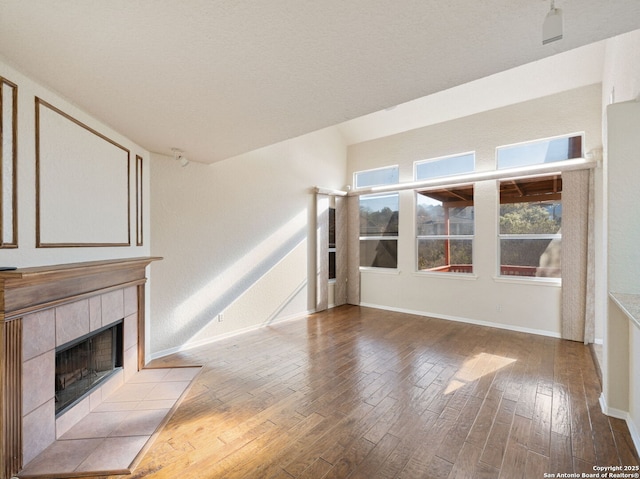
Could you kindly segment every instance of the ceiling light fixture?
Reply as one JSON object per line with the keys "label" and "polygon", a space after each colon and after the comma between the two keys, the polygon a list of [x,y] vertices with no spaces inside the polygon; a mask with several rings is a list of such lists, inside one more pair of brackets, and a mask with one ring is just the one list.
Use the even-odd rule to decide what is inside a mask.
{"label": "ceiling light fixture", "polygon": [[183,151],[177,148],[172,148],[171,150],[173,153],[174,160],[179,161],[181,166],[185,167],[189,164],[189,160],[184,155]]}
{"label": "ceiling light fixture", "polygon": [[563,21],[562,10],[558,8],[555,8],[555,0],[551,0],[550,9],[544,21],[543,26],[542,44],[545,45],[552,42],[560,40],[563,38]]}

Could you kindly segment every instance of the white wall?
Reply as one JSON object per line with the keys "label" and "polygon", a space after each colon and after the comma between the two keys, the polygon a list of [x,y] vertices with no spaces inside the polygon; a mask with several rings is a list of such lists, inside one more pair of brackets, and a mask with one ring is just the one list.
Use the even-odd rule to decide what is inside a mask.
{"label": "white wall", "polygon": [[[22,267],[37,266],[129,257],[148,256],[150,251],[149,176],[149,153],[125,137],[99,122],[69,102],[31,80],[27,77],[0,60],[0,76],[18,85],[18,183],[17,187],[18,201],[18,249],[0,249],[0,265]],[[130,199],[131,215],[130,222],[132,246],[104,247],[74,247],[36,248],[36,203],[35,100],[36,96],[42,99],[122,146],[130,151],[131,168],[130,175]],[[143,246],[136,246],[135,201],[135,158],[137,154],[143,158],[144,166],[143,211],[145,240]],[[53,169],[44,180],[48,183],[63,182],[73,188],[72,172],[61,169]],[[88,229],[109,221],[104,218],[94,217],[91,221],[81,221]],[[77,201],[90,203],[95,200],[90,193],[77,197]],[[70,225],[60,221],[56,226],[60,230],[69,233]],[[72,231],[65,237],[83,237],[87,231]],[[81,183],[85,180],[78,178],[78,192],[82,191]],[[60,143],[64,143],[68,138],[59,138]],[[91,161],[89,157],[77,161]]]}
{"label": "white wall", "polygon": [[[626,104],[608,107],[615,111],[614,125],[609,122],[610,109],[603,117],[604,142],[604,207],[605,221],[602,256],[601,261],[607,266],[608,285],[598,292],[598,299],[604,310],[609,312],[605,326],[603,377],[603,405],[606,412],[626,419],[633,437],[636,447],[640,449],[640,381],[637,376],[640,365],[640,333],[612,301],[608,301],[608,291],[640,294],[640,281],[637,274],[637,245],[640,238],[640,225],[635,214],[629,214],[624,211],[633,211],[640,198],[637,190],[640,119],[637,103],[628,103],[640,99],[640,29],[627,34],[607,40],[603,76],[603,106],[627,102]],[[616,144],[608,145],[613,140]]]}
{"label": "white wall", "polygon": [[[603,168],[598,171],[599,177],[596,184],[602,186],[597,195],[603,199],[601,205],[602,211],[596,215],[604,219],[601,226],[596,228],[596,263],[602,271],[606,272],[608,244],[607,237],[608,179],[607,117],[606,108],[609,104],[634,100],[640,95],[640,29],[635,31],[609,39],[605,41],[605,52],[603,69],[602,92],[603,118]],[[602,318],[606,318],[608,299],[608,288],[605,281],[601,281],[596,289],[596,318]],[[598,329],[604,330],[604,319],[597,323]]]}
{"label": "white wall", "polygon": [[330,128],[210,165],[192,163],[184,168],[170,158],[153,154],[151,209],[152,213],[153,255],[164,256],[164,260],[153,265],[151,350],[155,356],[276,321],[300,316],[313,309],[315,302],[315,234],[313,230],[315,219],[313,187],[339,188],[345,186],[346,148],[337,130]]}
{"label": "white wall", "polygon": [[603,95],[604,105],[609,104],[611,99],[616,103],[637,99],[640,94],[640,30],[636,30],[629,33],[606,40],[604,73],[603,77]]}
{"label": "white wall", "polygon": [[637,378],[640,378],[640,328],[630,324],[630,336],[629,341],[630,345],[629,352],[629,395],[629,415],[627,419],[627,423],[632,434],[636,450],[640,450],[640,380]]}
{"label": "white wall", "polygon": [[[400,229],[398,274],[380,271],[361,271],[362,303],[385,308],[402,310],[440,317],[480,323],[556,336],[560,334],[560,286],[523,280],[496,279],[498,245],[497,236],[498,195],[496,181],[476,182],[475,200],[476,232],[474,246],[474,279],[467,276],[416,273],[415,261],[414,192],[406,191],[400,192]],[[348,172],[350,176],[356,171],[395,164],[400,164],[400,182],[412,181],[414,161],[470,151],[476,151],[476,171],[495,170],[495,148],[502,145],[577,132],[585,131],[585,152],[601,146],[601,86],[596,84],[447,122],[351,146],[348,151]]]}

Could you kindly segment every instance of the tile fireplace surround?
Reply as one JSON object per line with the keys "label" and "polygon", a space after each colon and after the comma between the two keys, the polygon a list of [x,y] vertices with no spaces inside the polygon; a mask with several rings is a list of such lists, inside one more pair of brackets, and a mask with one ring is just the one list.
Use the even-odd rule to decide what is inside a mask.
{"label": "tile fireplace surround", "polygon": [[[113,390],[135,375],[144,365],[144,328],[145,268],[157,257],[144,257],[29,268],[0,272],[0,340],[2,344],[0,363],[0,479],[7,479],[18,473],[22,468],[97,407]],[[123,369],[57,418],[55,416],[55,347],[120,320],[124,320]]]}

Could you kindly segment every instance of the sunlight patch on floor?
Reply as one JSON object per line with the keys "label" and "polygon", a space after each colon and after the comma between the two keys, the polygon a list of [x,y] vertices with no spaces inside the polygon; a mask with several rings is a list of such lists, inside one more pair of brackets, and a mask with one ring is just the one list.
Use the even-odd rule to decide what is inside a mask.
{"label": "sunlight patch on floor", "polygon": [[484,376],[495,372],[515,362],[517,360],[509,358],[486,353],[481,353],[466,361],[450,381],[445,391],[445,394],[450,394],[461,388],[478,380]]}

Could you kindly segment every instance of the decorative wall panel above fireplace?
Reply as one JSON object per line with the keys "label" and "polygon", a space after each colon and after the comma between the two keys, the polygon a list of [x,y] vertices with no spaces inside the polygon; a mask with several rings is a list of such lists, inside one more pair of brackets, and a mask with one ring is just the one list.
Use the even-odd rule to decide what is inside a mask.
{"label": "decorative wall panel above fireplace", "polygon": [[17,239],[17,94],[18,86],[0,76],[0,248],[17,248],[18,244]]}
{"label": "decorative wall panel above fireplace", "polygon": [[36,247],[101,246],[129,246],[131,242],[130,221],[130,151],[126,148],[39,98],[36,98],[36,184],[37,192]]}

